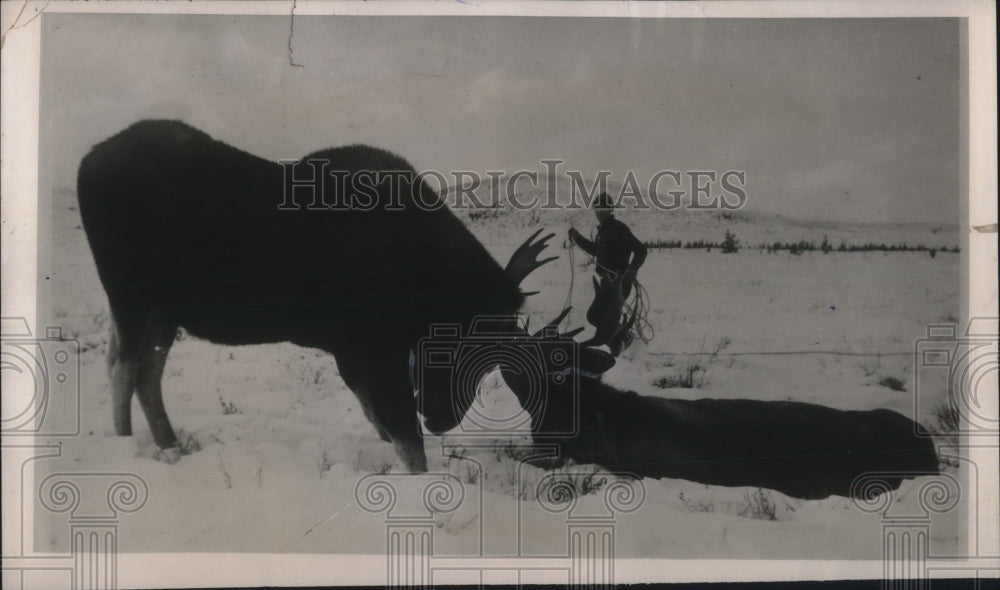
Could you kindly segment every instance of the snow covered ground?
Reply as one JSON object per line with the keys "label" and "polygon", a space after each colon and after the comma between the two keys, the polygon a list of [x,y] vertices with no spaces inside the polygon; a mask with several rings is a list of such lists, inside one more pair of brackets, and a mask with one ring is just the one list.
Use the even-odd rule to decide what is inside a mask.
{"label": "snow covered ground", "polygon": [[[382,553],[385,549],[384,515],[367,513],[356,502],[355,485],[368,474],[402,469],[390,445],[380,440],[327,354],[286,344],[226,348],[188,337],[174,344],[165,372],[164,395],[169,415],[186,443],[198,449],[173,466],[152,459],[155,448],[138,404],[133,409],[136,436],[122,439],[113,435],[109,386],[104,361],[107,344],[107,306],[80,223],[73,191],[64,189],[53,196],[51,318],[82,343],[82,436],[65,443],[61,458],[39,462],[40,474],[69,471],[134,472],[150,485],[145,508],[121,519],[119,545],[124,552]],[[944,376],[923,370],[915,387],[912,350],[928,324],[958,322],[961,255],[948,253],[766,253],[754,248],[727,255],[699,250],[652,250],[639,278],[649,294],[653,341],[633,345],[606,376],[607,382],[648,395],[693,399],[703,397],[806,401],[844,409],[888,408],[933,426],[932,409],[946,400]],[[845,559],[881,557],[880,517],[860,511],[848,498],[802,501],[764,490],[708,486],[680,480],[645,480],[645,502],[633,512],[616,516],[617,557]],[[425,444],[432,471],[449,471],[465,483],[463,502],[454,512],[437,515],[436,554],[516,553],[537,555],[565,553],[566,514],[546,511],[537,501],[538,483],[548,472],[514,460],[522,434],[444,453],[441,438],[428,437]],[[812,227],[787,220],[744,215],[736,221],[713,214],[625,212],[619,216],[644,239],[720,239],[728,227],[753,247],[766,240],[830,239],[835,245],[852,230],[864,241],[958,246],[954,227]],[[575,306],[566,326],[582,326],[592,292],[587,256],[577,250],[573,272],[561,241],[570,221],[584,231],[594,226],[586,210],[570,215],[535,211],[465,220],[500,261],[539,225],[560,232],[551,249],[562,257],[528,279],[525,290],[542,290],[526,306],[533,325],[556,315],[568,300]],[[587,493],[579,498],[579,509],[599,509],[614,478],[589,466],[564,467],[561,477]],[[938,556],[962,552],[963,521],[958,510],[934,516],[930,551]],[[36,550],[66,551],[65,514],[37,520]],[[485,380],[481,404],[496,408],[513,408],[513,396],[494,375]],[[921,478],[904,484],[894,497],[901,506],[917,507]],[[697,388],[662,388],[653,384],[693,373]],[[888,387],[888,378],[899,379],[905,392]],[[421,501],[400,493],[400,504]]]}

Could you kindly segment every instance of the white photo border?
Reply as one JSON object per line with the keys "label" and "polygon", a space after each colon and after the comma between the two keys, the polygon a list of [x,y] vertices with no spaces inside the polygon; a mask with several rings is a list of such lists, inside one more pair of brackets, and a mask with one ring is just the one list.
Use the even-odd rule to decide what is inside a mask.
{"label": "white photo border", "polygon": [[[3,3],[2,96],[2,137],[3,251],[1,315],[27,318],[29,326],[37,326],[36,268],[39,120],[41,13],[247,14],[304,17],[310,15],[466,15],[655,18],[804,18],[955,17],[966,19],[963,62],[967,67],[967,100],[962,100],[964,130],[963,181],[969,193],[963,246],[967,283],[966,317],[997,318],[997,133],[995,4],[985,1],[916,2],[912,1],[856,1],[754,2],[596,2],[580,3],[558,2],[253,2],[207,1],[185,2],[47,2]],[[383,584],[385,555],[118,554],[116,586],[127,587],[170,587],[288,585]],[[874,579],[884,576],[881,561],[701,560],[619,559],[615,564],[615,583],[792,580]],[[999,551],[996,471],[1000,456],[995,443],[969,447],[966,452],[981,472],[968,530],[978,538],[970,541],[967,560],[952,560],[933,571],[938,576],[967,576],[970,571],[995,577]],[[22,497],[24,521],[14,524],[11,510],[4,510],[4,547],[7,554],[9,535],[29,535],[36,497]],[[11,444],[5,439],[5,459],[8,447],[37,447],[42,454],[56,452],[40,441]],[[17,474],[25,481],[34,481],[30,461]],[[10,485],[5,468],[4,507],[8,507]],[[8,566],[17,561],[4,556]]]}

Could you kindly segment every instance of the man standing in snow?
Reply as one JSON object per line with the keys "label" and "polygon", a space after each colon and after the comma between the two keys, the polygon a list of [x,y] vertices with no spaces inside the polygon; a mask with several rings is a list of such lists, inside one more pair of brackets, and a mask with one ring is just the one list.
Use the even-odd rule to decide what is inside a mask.
{"label": "man standing in snow", "polygon": [[[628,329],[619,329],[622,307],[630,294],[639,269],[647,256],[647,248],[636,238],[625,224],[614,218],[612,198],[606,193],[601,193],[592,206],[599,224],[596,238],[592,241],[582,236],[576,229],[571,227],[569,231],[569,239],[589,254],[596,257],[597,273],[601,280],[598,295],[588,314],[588,320],[600,330],[600,324],[614,320],[615,330],[608,343],[613,355],[617,356],[631,341],[631,335]],[[601,301],[601,291],[609,290],[616,295],[611,303]]]}

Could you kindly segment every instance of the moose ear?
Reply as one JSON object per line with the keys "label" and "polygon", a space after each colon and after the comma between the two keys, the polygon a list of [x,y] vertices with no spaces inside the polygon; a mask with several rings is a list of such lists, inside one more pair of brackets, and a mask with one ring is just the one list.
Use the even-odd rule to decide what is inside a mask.
{"label": "moose ear", "polygon": [[579,369],[584,372],[596,375],[601,375],[613,367],[616,363],[615,358],[609,353],[601,349],[588,347],[582,347],[580,351],[579,362]]}

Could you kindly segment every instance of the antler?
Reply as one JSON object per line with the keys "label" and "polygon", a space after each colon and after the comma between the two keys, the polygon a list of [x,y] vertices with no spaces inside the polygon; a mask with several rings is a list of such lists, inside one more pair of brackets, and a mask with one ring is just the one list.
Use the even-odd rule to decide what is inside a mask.
{"label": "antler", "polygon": [[505,269],[508,276],[518,285],[532,272],[541,266],[558,258],[558,256],[549,257],[538,261],[539,254],[547,247],[547,242],[556,234],[552,233],[536,241],[535,239],[543,230],[539,229],[522,244],[512,255]]}
{"label": "antler", "polygon": [[[585,343],[575,343],[575,337],[585,329],[580,327],[569,331],[557,334],[553,337],[560,341],[572,341],[576,346],[575,350],[576,360],[573,367],[589,378],[597,378],[615,365],[615,358],[609,353],[597,348],[588,347]],[[546,331],[550,332],[564,320],[572,308],[567,306],[558,316],[548,323],[546,327],[532,335],[532,338],[541,339],[546,339]]]}
{"label": "antler", "polygon": [[[540,330],[532,335],[534,337],[540,337],[547,331],[559,325],[571,311],[572,306],[568,306],[555,318]],[[584,330],[584,327],[580,327],[558,335],[560,339],[571,339]]]}

